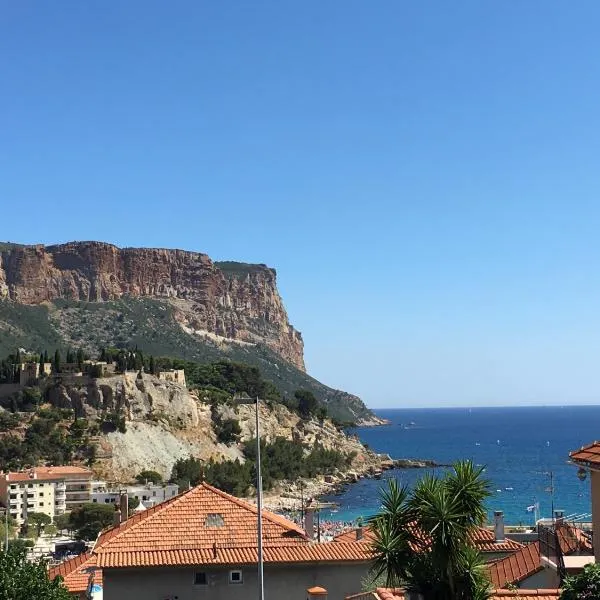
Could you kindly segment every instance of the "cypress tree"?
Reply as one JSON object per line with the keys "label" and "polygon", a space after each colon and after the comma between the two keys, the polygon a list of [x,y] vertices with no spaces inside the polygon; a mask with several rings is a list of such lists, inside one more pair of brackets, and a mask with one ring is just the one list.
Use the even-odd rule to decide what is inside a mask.
{"label": "cypress tree", "polygon": [[76,359],[77,361],[79,371],[83,370],[84,355],[83,351],[80,347],[77,351]]}
{"label": "cypress tree", "polygon": [[60,352],[57,348],[54,355],[53,367],[53,371],[56,373],[60,373],[61,369],[61,359]]}

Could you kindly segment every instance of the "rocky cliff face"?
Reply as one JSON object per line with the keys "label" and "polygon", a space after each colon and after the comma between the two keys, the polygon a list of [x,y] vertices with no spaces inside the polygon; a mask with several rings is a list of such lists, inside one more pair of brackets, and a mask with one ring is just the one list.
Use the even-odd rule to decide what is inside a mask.
{"label": "rocky cliff face", "polygon": [[240,263],[215,263],[205,254],[176,250],[137,248],[122,248],[100,242],[73,242],[54,246],[23,246],[7,247],[0,252],[0,297],[25,305],[34,305],[61,299],[97,302],[120,299],[124,296],[162,298],[173,304],[177,321],[189,334],[210,336],[236,343],[263,343],[297,368],[304,369],[302,336],[291,325],[276,286],[276,271],[264,265],[248,265]]}
{"label": "rocky cliff face", "polygon": [[[175,462],[190,455],[205,460],[244,459],[238,444],[227,446],[217,441],[210,405],[201,398],[178,384],[160,380],[150,375],[129,373],[105,378],[51,383],[44,392],[48,400],[54,406],[73,409],[78,417],[94,420],[104,413],[118,413],[126,418],[126,433],[115,431],[99,438],[98,462],[94,468],[101,476],[114,481],[128,481],[144,469],[156,470],[168,478]],[[380,466],[380,458],[361,444],[357,438],[347,436],[326,421],[323,425],[316,421],[303,421],[283,405],[266,406],[262,404],[260,408],[261,436],[272,442],[278,437],[302,441],[309,448],[316,444],[348,454],[354,453],[352,469],[363,471],[370,467]],[[240,424],[242,442],[255,437],[255,409],[253,405],[241,405],[236,408],[222,404],[218,409],[221,417],[236,419]]]}

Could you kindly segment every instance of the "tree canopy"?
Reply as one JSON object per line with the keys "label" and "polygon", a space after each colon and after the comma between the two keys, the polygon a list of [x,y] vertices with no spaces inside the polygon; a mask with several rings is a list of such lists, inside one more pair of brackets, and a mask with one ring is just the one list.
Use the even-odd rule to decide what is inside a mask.
{"label": "tree canopy", "polygon": [[158,484],[162,483],[163,479],[162,475],[156,471],[150,470],[143,470],[134,478],[140,483],[144,483],[149,482],[154,484]]}
{"label": "tree canopy", "polygon": [[564,583],[561,595],[559,600],[571,600],[596,599],[600,598],[600,564],[596,563],[585,565],[583,572],[573,576],[567,577]]}
{"label": "tree canopy", "polygon": [[6,552],[0,553],[0,597],[4,600],[70,600],[71,596],[62,583],[61,578],[57,578],[52,581],[49,581],[46,562],[42,560],[36,561],[27,561],[25,549],[13,546]]}
{"label": "tree canopy", "polygon": [[108,504],[87,503],[80,507],[73,510],[70,514],[70,528],[75,531],[77,539],[90,541],[95,540],[101,530],[113,524],[115,509],[112,504]]}

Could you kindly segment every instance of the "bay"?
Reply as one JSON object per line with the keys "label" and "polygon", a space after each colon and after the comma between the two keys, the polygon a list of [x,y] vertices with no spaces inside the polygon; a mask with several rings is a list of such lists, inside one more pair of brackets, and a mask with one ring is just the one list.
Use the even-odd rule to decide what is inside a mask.
{"label": "bay", "polygon": [[[526,508],[539,501],[541,516],[551,516],[552,506],[564,510],[566,515],[585,515],[591,512],[589,478],[582,482],[577,476],[577,467],[569,463],[569,452],[600,438],[600,406],[571,406],[557,407],[536,407],[413,409],[379,410],[377,415],[390,420],[390,425],[372,428],[359,428],[354,432],[376,452],[389,454],[393,458],[411,458],[432,459],[439,463],[451,463],[460,459],[469,459],[485,468],[485,476],[489,479],[492,495],[486,503],[490,519],[494,510],[504,511],[507,524],[533,524],[534,515]],[[370,516],[378,511],[380,490],[386,479],[393,477],[411,486],[424,474],[424,470],[395,470],[384,472],[382,479],[364,479],[346,488],[341,495],[325,497],[325,501],[338,503],[338,509],[322,514],[324,519],[348,521]],[[441,473],[444,469],[433,469]]]}

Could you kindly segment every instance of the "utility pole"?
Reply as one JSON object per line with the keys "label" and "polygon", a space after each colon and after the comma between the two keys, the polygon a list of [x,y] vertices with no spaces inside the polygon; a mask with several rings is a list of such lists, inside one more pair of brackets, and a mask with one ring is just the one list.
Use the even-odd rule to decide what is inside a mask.
{"label": "utility pole", "polygon": [[256,410],[256,440],[257,445],[256,454],[257,494],[258,523],[257,527],[258,549],[258,568],[259,590],[259,600],[264,600],[264,583],[263,560],[262,527],[262,487],[261,464],[260,442],[259,417],[259,399],[257,395],[255,408]]}
{"label": "utility pole", "polygon": [[258,558],[258,600],[264,600],[263,538],[262,531],[262,486],[261,463],[260,432],[259,396],[254,399],[249,397],[245,397],[234,399],[234,402],[238,404],[254,404],[255,408],[255,425],[256,447],[256,481],[257,503],[257,536]]}
{"label": "utility pole", "polygon": [[5,509],[5,546],[4,544],[5,553],[8,553],[9,531],[9,501],[7,501],[7,505]]}

